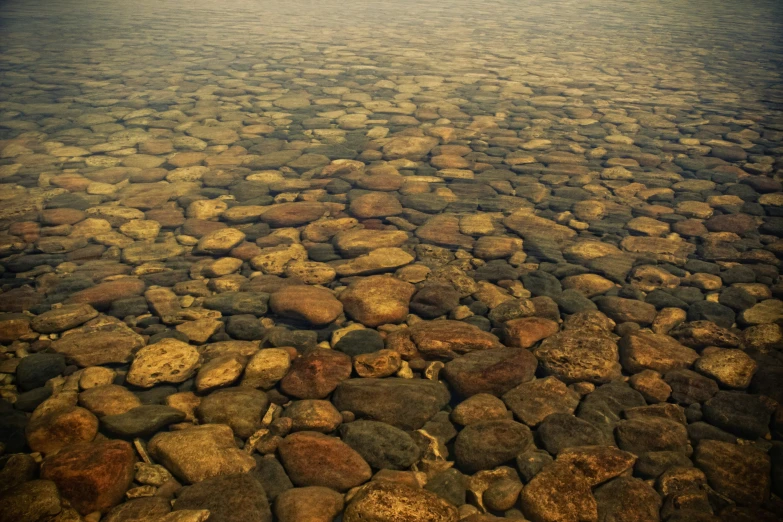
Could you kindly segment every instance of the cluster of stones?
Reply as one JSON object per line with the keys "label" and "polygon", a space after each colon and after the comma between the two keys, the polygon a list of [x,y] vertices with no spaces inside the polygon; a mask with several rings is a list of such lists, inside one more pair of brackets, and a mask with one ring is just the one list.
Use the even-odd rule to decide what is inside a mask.
{"label": "cluster of stones", "polygon": [[[564,48],[522,57],[493,33],[495,14],[470,19],[494,46],[492,55],[441,62],[443,43],[431,54],[388,50],[411,30],[391,23],[368,44],[370,25],[333,29],[349,46],[271,44],[261,53],[247,52],[248,40],[267,43],[246,20],[224,13],[215,18],[215,47],[189,36],[166,45],[119,37],[102,43],[94,65],[81,46],[31,45],[29,33],[9,34],[14,47],[0,47],[0,70],[8,73],[0,99],[0,522],[333,522],[487,522],[504,519],[537,522],[774,522],[783,517],[783,304],[780,258],[783,254],[782,125],[755,100],[741,98],[721,76],[683,52],[686,69],[665,72],[638,50],[602,40],[617,69]],[[531,45],[547,48],[526,23],[511,17],[505,26],[531,29]],[[544,23],[559,3],[530,9]],[[75,13],[55,10],[67,31]],[[478,44],[470,38],[454,44],[452,54]],[[770,78],[762,69],[744,75],[762,82]]]}

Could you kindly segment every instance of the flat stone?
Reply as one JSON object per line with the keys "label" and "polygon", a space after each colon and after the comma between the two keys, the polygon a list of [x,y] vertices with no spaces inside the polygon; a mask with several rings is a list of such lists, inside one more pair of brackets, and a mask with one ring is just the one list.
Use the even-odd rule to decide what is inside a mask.
{"label": "flat stone", "polygon": [[704,420],[717,427],[744,438],[752,440],[761,437],[765,437],[769,431],[770,417],[774,410],[760,396],[738,392],[728,391],[718,391],[714,396],[703,403]]}
{"label": "flat stone", "polygon": [[770,490],[770,477],[771,463],[769,455],[759,449],[749,446],[744,446],[713,440],[706,439],[701,441],[696,448],[693,459],[696,466],[704,472],[707,478],[709,485],[719,493],[729,498],[741,506],[757,506],[769,498]]}
{"label": "flat stone", "polygon": [[256,462],[249,454],[237,448],[231,428],[226,425],[210,424],[177,431],[157,433],[150,441],[147,449],[152,457],[167,468],[178,479],[187,483],[196,483],[211,477],[247,472],[255,468]]}
{"label": "flat stone", "polygon": [[98,312],[93,307],[88,304],[77,304],[73,305],[66,305],[56,309],[53,309],[35,317],[30,323],[33,329],[41,333],[58,333],[75,328],[98,316]]}
{"label": "flat stone", "polygon": [[[128,277],[112,281],[104,282],[86,289],[76,292],[64,301],[64,305],[79,304],[87,304],[99,310],[107,310],[113,301],[140,295],[143,293],[146,286],[142,280],[132,277]],[[148,244],[147,248],[152,248]]]}
{"label": "flat stone", "polygon": [[366,277],[350,284],[338,297],[342,303],[346,313],[355,320],[369,327],[374,327],[385,324],[402,322],[407,316],[411,297],[415,292],[415,287],[411,284],[392,277],[378,275]]}
{"label": "flat stone", "polygon": [[322,433],[331,433],[342,423],[343,418],[340,412],[327,400],[319,400],[305,399],[290,402],[283,412],[282,417],[291,419],[291,431],[314,431]]}
{"label": "flat stone", "polygon": [[576,467],[564,462],[555,462],[548,465],[539,473],[531,479],[521,493],[521,503],[524,514],[532,522],[598,522],[598,512],[597,503],[590,490],[590,483]]}
{"label": "flat stone", "polygon": [[655,306],[645,302],[617,297],[599,297],[595,301],[600,311],[604,313],[613,320],[618,323],[629,322],[634,322],[643,325],[649,325],[654,321],[656,314]]}
{"label": "flat stone", "polygon": [[617,345],[611,338],[605,335],[597,335],[595,331],[583,330],[568,330],[552,336],[544,340],[533,352],[546,373],[554,376],[568,384],[576,382],[587,381],[599,384],[608,382],[620,376],[620,366]]}
{"label": "flat stone", "polygon": [[235,435],[242,439],[247,439],[262,427],[261,419],[265,413],[269,403],[266,393],[247,387],[239,387],[216,390],[202,399],[196,410],[197,415],[200,421],[205,424],[225,424],[230,426]]}
{"label": "flat stone", "polygon": [[398,428],[382,422],[363,420],[359,420],[340,426],[340,436],[342,440],[362,456],[369,465],[376,469],[387,469],[402,470],[407,469],[419,460],[420,450],[410,435]]}
{"label": "flat stone", "polygon": [[521,348],[530,348],[538,342],[551,336],[557,333],[559,329],[559,325],[554,321],[540,317],[524,317],[503,322],[503,338],[506,345]]}
{"label": "flat stone", "polygon": [[480,470],[492,469],[512,459],[533,445],[533,435],[528,427],[515,421],[507,420],[491,420],[474,423],[464,428],[457,436],[454,448],[457,465],[469,473],[473,473]]}
{"label": "flat stone", "polygon": [[246,366],[244,372],[242,379],[242,385],[266,390],[272,387],[287,374],[291,364],[289,352],[282,348],[268,348],[259,351],[251,357]]}
{"label": "flat stone", "polygon": [[304,321],[315,326],[322,326],[333,322],[343,311],[343,304],[336,298],[332,292],[324,288],[302,285],[300,286],[287,286],[270,295],[269,305],[274,313],[283,317]]}
{"label": "flat stone", "polygon": [[169,425],[185,420],[185,413],[172,407],[161,405],[144,405],[132,409],[120,414],[102,416],[101,425],[109,432],[123,438],[147,437],[159,431]]}
{"label": "flat stone", "polygon": [[265,490],[261,484],[250,474],[233,474],[208,478],[202,481],[179,490],[173,508],[175,513],[185,510],[207,510],[209,514],[209,519],[218,522],[272,522],[272,515]]}
{"label": "flat stone", "polygon": [[99,511],[104,513],[123,500],[125,493],[132,483],[134,475],[135,452],[129,443],[116,440],[109,440],[104,442],[74,444],[45,459],[41,469],[41,477],[55,483],[62,496],[68,500],[73,507],[83,515]]}
{"label": "flat stone", "polygon": [[632,520],[640,522],[656,522],[660,520],[660,512],[663,501],[654,488],[644,481],[631,477],[619,477],[595,490],[594,495],[598,505],[599,520]]}
{"label": "flat stone", "polygon": [[671,337],[667,335],[643,332],[635,332],[622,338],[618,344],[621,364],[626,371],[633,374],[648,369],[663,373],[675,369],[687,369],[700,357],[696,351],[681,344]]}
{"label": "flat stone", "polygon": [[343,260],[331,263],[331,264],[337,275],[343,277],[372,275],[395,270],[409,264],[414,261],[414,257],[402,249],[394,247],[388,248],[379,248],[361,256],[348,260]]}
{"label": "flat stone", "polygon": [[362,522],[371,520],[379,522],[391,522],[403,520],[418,520],[430,522],[456,522],[460,519],[457,508],[436,494],[427,490],[396,483],[383,481],[374,481],[362,489],[352,498],[343,515],[343,522]]}
{"label": "flat stone", "polygon": [[[66,406],[46,412],[35,412],[27,426],[25,432],[28,445],[32,450],[46,455],[55,453],[68,445],[92,441],[98,433],[98,419],[86,409],[73,406]],[[36,410],[41,410],[40,406]]]}
{"label": "flat stone", "polygon": [[193,375],[200,361],[200,355],[194,347],[172,338],[167,338],[145,347],[136,353],[127,376],[127,381],[136,386],[148,388],[160,383],[179,383],[185,381]]}
{"label": "flat stone", "polygon": [[129,411],[142,405],[140,399],[128,389],[122,386],[114,384],[107,384],[98,386],[82,391],[79,395],[79,404],[91,412],[98,417],[120,415]]}
{"label": "flat stone", "polygon": [[65,358],[62,354],[54,353],[35,353],[21,359],[16,367],[16,382],[20,390],[27,391],[35,389],[44,386],[48,380],[63,374],[65,367]]}
{"label": "flat stone", "polygon": [[415,430],[420,428],[449,402],[450,396],[446,387],[442,383],[419,379],[388,378],[382,379],[366,378],[368,379],[350,379],[339,383],[331,400],[340,411],[350,411],[360,419],[364,418],[384,422],[404,430]]}
{"label": "flat stone", "polygon": [[322,486],[344,491],[368,481],[371,476],[370,466],[357,452],[337,438],[314,432],[299,432],[288,435],[279,446],[280,457],[292,482],[298,486]]}
{"label": "flat stone", "polygon": [[722,386],[737,389],[746,389],[750,384],[752,379],[758,368],[757,363],[743,351],[738,349],[721,349],[717,348],[703,354],[695,363],[695,370],[715,380]]}
{"label": "flat stone", "polygon": [[334,236],[333,243],[340,253],[349,258],[367,254],[375,250],[382,248],[397,248],[404,244],[409,238],[408,233],[400,230],[376,230],[357,228],[339,232]]}
{"label": "flat stone", "polygon": [[414,160],[421,158],[431,151],[439,142],[437,138],[429,137],[396,137],[385,143],[382,149],[385,158],[391,160],[402,158]]}
{"label": "flat stone", "polygon": [[312,202],[293,202],[291,203],[282,203],[271,207],[266,211],[260,215],[258,219],[274,228],[291,227],[301,226],[316,220],[321,217],[326,213],[327,209],[322,203]]}
{"label": "flat stone", "polygon": [[555,377],[548,377],[521,384],[507,393],[502,398],[504,402],[519,420],[531,427],[536,427],[547,417],[552,414],[559,413],[573,414],[579,403],[580,398],[578,394],[569,388],[561,381]]}
{"label": "flat stone", "polygon": [[302,399],[322,399],[335,390],[339,383],[349,378],[352,371],[352,365],[350,357],[338,351],[328,349],[316,348],[306,353],[293,361],[290,370],[280,383],[281,389],[286,394]]}
{"label": "flat stone", "polygon": [[56,516],[61,510],[60,496],[56,484],[49,480],[32,480],[5,490],[0,495],[0,522],[37,522]]}
{"label": "flat stone", "polygon": [[[460,355],[476,351],[491,350],[503,347],[496,336],[484,331],[473,325],[462,321],[441,320],[439,321],[420,322],[406,330],[400,330],[394,341],[387,337],[387,348],[396,350],[399,343],[412,342],[418,352],[424,357],[452,359]],[[400,348],[399,352],[404,353],[404,348]]]}
{"label": "flat stone", "polygon": [[592,487],[596,486],[627,472],[634,467],[637,457],[631,453],[609,446],[593,445],[572,447],[564,449],[558,453],[557,458],[558,462],[565,462],[577,468],[584,476]]}
{"label": "flat stone", "polygon": [[415,235],[422,240],[429,244],[433,244],[449,248],[462,248],[469,250],[473,248],[474,242],[473,238],[461,233],[459,225],[459,218],[452,215],[442,214],[431,217],[415,231]]}
{"label": "flat stone", "polygon": [[642,417],[628,420],[623,420],[617,423],[616,432],[617,445],[622,449],[637,455],[652,451],[681,451],[685,452],[688,444],[688,436],[686,428],[678,422],[663,418],[653,417]]}
{"label": "flat stone", "polygon": [[344,505],[343,495],[329,488],[317,486],[309,486],[311,487],[293,488],[279,494],[275,502],[274,512],[279,522],[298,522],[302,521],[313,522],[332,522],[337,515],[343,511]]}
{"label": "flat stone", "polygon": [[498,396],[502,395],[522,383],[529,381],[534,378],[538,362],[531,352],[517,348],[497,348],[497,349],[477,351],[456,358],[446,364],[443,371],[444,378],[459,395],[465,398],[481,393],[486,393]]}
{"label": "flat stone", "polygon": [[402,213],[403,209],[398,199],[393,194],[385,192],[369,192],[352,200],[348,209],[351,215],[359,219],[367,219],[394,216]]}

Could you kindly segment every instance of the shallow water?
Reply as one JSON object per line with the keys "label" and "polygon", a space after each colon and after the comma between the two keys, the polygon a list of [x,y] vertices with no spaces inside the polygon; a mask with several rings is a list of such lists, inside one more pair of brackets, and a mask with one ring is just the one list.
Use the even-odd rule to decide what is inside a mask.
{"label": "shallow water", "polygon": [[[184,484],[202,481],[218,461],[226,473],[248,471],[253,464],[234,455],[230,434],[214,447],[197,438],[165,443],[166,434],[193,424],[229,424],[246,454],[279,456],[256,474],[274,501],[283,467],[295,486],[321,485],[345,492],[379,469],[412,469],[440,496],[459,505],[462,518],[479,511],[534,520],[572,520],[560,495],[570,496],[587,521],[623,509],[659,512],[663,520],[679,508],[684,521],[698,511],[732,520],[774,520],[783,513],[770,467],[780,474],[783,289],[778,275],[783,233],[782,141],[783,137],[783,6],[780,2],[567,0],[542,2],[70,1],[33,1],[0,4],[0,391],[9,413],[0,430],[5,453],[40,452],[49,459],[72,442],[92,441],[96,433],[147,442],[157,431],[165,434],[149,452]],[[607,485],[570,480],[571,491],[550,490],[549,476],[573,472],[539,467],[568,447],[616,445],[624,451],[625,469],[602,469]],[[134,481],[99,483],[107,498],[75,498],[67,471],[44,473],[82,515],[111,508],[122,499],[173,494],[175,489],[138,475]],[[639,459],[633,477],[653,481],[667,467],[685,475],[681,463],[663,451],[691,457],[717,496],[688,474],[686,492],[617,477]],[[381,491],[379,498],[454,520],[455,508],[420,492]],[[304,520],[303,505],[313,501],[327,513],[343,500],[307,491],[276,502],[279,520]],[[468,504],[442,484],[453,463],[472,478]],[[215,482],[207,488],[226,500],[209,521],[241,511],[229,491],[252,486]],[[331,442],[291,439],[292,430],[337,434],[359,454]],[[380,509],[369,493],[352,499],[346,521]],[[375,419],[417,435],[360,425],[350,434],[353,417]],[[399,451],[382,459],[368,440],[385,440]],[[410,392],[397,378],[445,382]],[[194,489],[178,509],[196,509],[208,504]],[[362,388],[365,377],[388,378],[377,391]],[[10,509],[27,498],[17,491],[0,502]],[[315,454],[325,454],[325,464],[306,469]],[[58,493],[36,492],[60,507]],[[176,449],[191,447],[197,455],[178,455]],[[182,459],[200,462],[183,472]],[[644,498],[629,508],[624,498]]]}

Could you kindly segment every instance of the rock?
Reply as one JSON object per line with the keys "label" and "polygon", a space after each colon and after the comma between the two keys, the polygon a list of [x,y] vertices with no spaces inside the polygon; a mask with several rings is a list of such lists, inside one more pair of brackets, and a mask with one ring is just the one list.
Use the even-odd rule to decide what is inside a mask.
{"label": "rock", "polygon": [[115,440],[101,442],[74,444],[45,459],[42,465],[41,478],[55,483],[62,496],[83,516],[97,511],[104,513],[117,504],[121,502],[134,477],[134,465],[136,458],[132,446],[127,442]]}
{"label": "rock", "polygon": [[442,373],[446,380],[459,395],[466,398],[479,393],[487,393],[498,396],[503,394],[522,383],[529,381],[534,378],[538,362],[534,356],[527,350],[516,348],[499,348],[495,349],[472,352],[447,362]]}
{"label": "rock", "polygon": [[290,489],[280,494],[275,501],[274,511],[277,518],[282,522],[332,522],[337,515],[344,509],[343,495],[329,488],[315,486]]}
{"label": "rock", "polygon": [[103,324],[88,324],[80,328],[73,330],[52,343],[51,347],[55,352],[65,355],[68,360],[82,367],[95,366],[116,363],[125,363],[129,361],[133,353],[145,345],[144,338],[123,324],[110,322]]}
{"label": "rock", "polygon": [[277,275],[283,275],[287,267],[290,263],[302,262],[307,260],[307,251],[301,244],[295,243],[288,245],[285,244],[264,248],[256,255],[249,260],[250,264],[254,269],[262,271],[264,274]]}
{"label": "rock", "polygon": [[18,485],[0,493],[0,522],[37,522],[47,520],[61,512],[60,498],[56,484],[49,480],[33,480]]}
{"label": "rock", "polygon": [[484,393],[480,393],[474,395],[455,406],[450,415],[450,420],[454,423],[463,426],[467,426],[474,423],[482,421],[504,419],[508,418],[508,411],[504,403],[496,396]]}
{"label": "rock", "polygon": [[21,359],[16,369],[16,379],[19,389],[23,391],[29,391],[44,386],[48,380],[61,375],[65,369],[65,358],[62,354],[40,353],[35,353]]}
{"label": "rock", "polygon": [[305,201],[303,202],[282,203],[271,207],[258,217],[258,219],[274,228],[293,227],[301,226],[316,220],[325,214],[327,210],[326,206],[321,203]]}
{"label": "rock", "polygon": [[666,402],[670,396],[672,391],[671,387],[665,382],[660,374],[652,370],[645,370],[632,376],[629,380],[630,385],[637,391],[642,394],[649,403],[655,403]]}
{"label": "rock", "polygon": [[622,450],[638,455],[654,451],[678,451],[687,452],[688,436],[686,428],[678,422],[663,418],[653,417],[640,417],[634,419],[618,421],[616,429],[616,437],[618,445]]}
{"label": "rock", "polygon": [[694,321],[684,323],[674,328],[670,333],[674,337],[678,339],[683,345],[696,349],[703,348],[709,346],[732,348],[737,348],[740,344],[740,339],[736,334],[709,321]]}
{"label": "rock", "polygon": [[106,415],[101,418],[101,424],[106,431],[123,438],[147,437],[159,431],[169,425],[185,420],[185,413],[172,407],[161,405],[146,405],[134,408],[126,412],[114,415]]}
{"label": "rock", "polygon": [[526,240],[541,238],[550,240],[560,243],[573,239],[577,234],[574,230],[556,223],[547,219],[530,214],[528,210],[523,209],[510,215],[503,220],[503,224]]}
{"label": "rock", "polygon": [[90,411],[98,417],[102,417],[108,415],[117,415],[125,413],[141,405],[139,398],[126,388],[113,384],[100,385],[84,391],[79,394],[79,404]]}
{"label": "rock", "polygon": [[235,354],[229,354],[227,355],[219,356],[212,359],[200,367],[195,380],[195,385],[196,391],[201,393],[233,384],[239,378],[243,371],[245,366],[245,361],[242,356]]}
{"label": "rock", "polygon": [[635,332],[622,338],[618,344],[621,364],[626,371],[633,374],[648,369],[664,373],[671,370],[689,368],[699,357],[697,352],[680,344],[673,338],[667,335],[643,332]]}
{"label": "rock", "polygon": [[267,348],[259,351],[250,358],[245,368],[241,383],[244,386],[255,388],[268,389],[272,387],[287,374],[291,364],[289,352],[282,348]]}
{"label": "rock", "polygon": [[477,351],[497,349],[503,347],[495,335],[485,332],[473,325],[462,321],[444,320],[425,322],[424,321],[417,323],[407,330],[400,330],[396,335],[387,337],[387,348],[395,349],[401,353],[406,353],[406,344],[410,350],[410,342],[425,357],[451,359],[461,354]]}
{"label": "rock", "polygon": [[607,443],[601,430],[586,421],[566,413],[553,413],[545,418],[538,426],[537,435],[546,450],[553,455],[557,455],[566,448],[585,446],[599,446]]}
{"label": "rock", "polygon": [[671,387],[672,393],[672,397],[676,402],[687,405],[704,402],[710,398],[718,392],[718,386],[715,381],[692,371],[691,370],[675,370],[668,372],[664,375],[665,382]]}
{"label": "rock", "polygon": [[385,348],[384,339],[378,332],[372,329],[361,329],[349,331],[342,335],[334,345],[334,349],[353,357],[364,354],[374,353]]}
{"label": "rock", "polygon": [[267,312],[267,305],[269,298],[269,294],[262,292],[227,292],[208,297],[204,299],[203,306],[208,309],[219,311],[223,316],[246,315],[253,315],[257,317],[264,316]]}
{"label": "rock", "polygon": [[521,503],[525,516],[533,522],[598,522],[597,502],[591,493],[589,481],[574,467],[566,463],[555,462],[543,468],[543,470],[532,478],[521,493]]}
{"label": "rock", "polygon": [[753,439],[766,436],[769,431],[770,416],[774,410],[759,396],[738,392],[718,391],[714,396],[706,401],[703,406],[704,419],[711,424],[736,435],[748,439]]}
{"label": "rock", "polygon": [[402,470],[407,469],[419,460],[420,449],[409,435],[400,429],[384,423],[375,421],[360,420],[340,426],[340,435],[341,439],[363,457],[368,464],[377,469],[391,469]]}
{"label": "rock", "polygon": [[258,459],[256,468],[251,473],[263,485],[268,497],[272,501],[281,493],[294,487],[286,473],[282,465],[274,454],[268,454]]}
{"label": "rock", "polygon": [[342,423],[343,419],[341,414],[329,401],[323,400],[298,400],[290,403],[283,412],[282,417],[291,419],[292,423],[291,428],[291,432],[302,431],[315,431],[323,433],[331,433]]}
{"label": "rock", "polygon": [[533,437],[528,427],[522,424],[509,420],[489,420],[475,423],[466,427],[458,434],[454,448],[457,465],[470,473],[486,469],[491,469],[513,459],[517,455],[528,449],[533,443]]}
{"label": "rock", "polygon": [[73,444],[92,441],[96,436],[98,429],[98,419],[86,409],[73,406],[65,406],[48,411],[40,411],[45,408],[46,402],[37,408],[26,427],[25,432],[28,445],[32,450],[47,455],[56,453],[66,446]]}
{"label": "rock", "polygon": [[611,446],[577,446],[564,449],[558,453],[557,461],[567,463],[580,471],[593,488],[594,487],[623,474],[634,467],[637,457],[631,453],[623,451]]}
{"label": "rock", "polygon": [[391,522],[404,520],[428,522],[457,522],[459,517],[457,508],[442,498],[432,492],[402,484],[382,481],[374,481],[362,489],[352,498],[343,515],[343,522],[362,522],[366,521],[383,522]]}
{"label": "rock", "polygon": [[230,426],[235,435],[243,440],[247,439],[262,427],[261,419],[265,413],[269,403],[267,396],[264,392],[247,387],[241,387],[217,390],[204,397],[197,408],[197,415],[200,421],[205,424],[225,424]]}
{"label": "rock", "polygon": [[770,490],[770,457],[765,452],[750,446],[739,446],[734,444],[712,440],[702,440],[696,448],[693,459],[696,466],[704,472],[711,487],[720,494],[724,495],[741,506],[757,506],[769,498]]}
{"label": "rock", "polygon": [[459,220],[456,216],[445,214],[440,214],[427,219],[427,221],[416,229],[415,234],[418,238],[429,244],[433,244],[448,248],[462,248],[469,250],[473,248],[474,241],[472,237],[466,235],[461,233],[459,225]]}
{"label": "rock", "polygon": [[394,216],[402,213],[403,209],[399,201],[393,194],[385,192],[368,192],[352,200],[348,209],[351,214],[359,219],[365,219]]}
{"label": "rock", "polygon": [[172,338],[167,338],[145,347],[137,352],[127,375],[127,381],[136,386],[148,388],[160,383],[181,383],[192,376],[199,364],[200,356],[194,347]]}
{"label": "rock", "polygon": [[196,483],[211,477],[247,472],[255,468],[256,462],[251,456],[236,447],[230,426],[216,424],[188,428],[180,431],[160,432],[151,439],[148,445],[148,451],[155,460],[165,466],[178,479],[187,483]]}
{"label": "rock", "polygon": [[368,481],[371,476],[370,465],[355,451],[339,439],[315,432],[299,432],[288,435],[278,447],[282,462],[293,483],[298,486],[322,486],[344,491]]}
{"label": "rock", "polygon": [[222,522],[272,522],[272,516],[266,493],[260,483],[251,474],[234,474],[208,478],[198,483],[184,488],[178,492],[174,508],[174,513],[184,510],[209,510],[209,521]]}
{"label": "rock", "polygon": [[632,520],[638,522],[658,522],[660,518],[660,511],[663,501],[656,491],[644,481],[630,477],[619,477],[595,490],[594,495],[598,505],[598,520]]}
{"label": "rock", "polygon": [[194,253],[200,254],[217,255],[222,255],[226,254],[232,249],[244,241],[246,236],[242,231],[234,228],[223,228],[208,233],[202,236],[199,240],[194,249]]}
{"label": "rock", "polygon": [[425,319],[433,319],[448,313],[459,305],[460,295],[450,284],[428,284],[419,289],[413,297],[410,303],[410,308],[412,312]]}
{"label": "rock", "polygon": [[334,296],[332,292],[324,288],[302,285],[300,286],[287,286],[271,294],[269,304],[272,311],[280,316],[303,321],[315,326],[322,326],[333,322],[343,311],[343,304]]}
{"label": "rock", "polygon": [[411,137],[405,136],[403,137],[397,137],[393,138],[384,144],[382,150],[385,158],[391,160],[402,158],[413,160],[420,159],[432,150],[438,143],[438,139],[430,137]]}
{"label": "rock", "polygon": [[576,382],[587,381],[595,383],[606,383],[620,376],[620,366],[617,345],[611,338],[605,335],[597,335],[595,331],[583,330],[567,330],[547,338],[533,352],[547,374],[552,375],[569,384]]}
{"label": "rock", "polygon": [[293,361],[290,370],[280,382],[281,391],[289,395],[302,399],[322,399],[335,390],[339,383],[349,378],[352,371],[352,363],[350,357],[340,352],[328,349],[316,348],[306,353]]}
{"label": "rock", "polygon": [[[122,248],[122,261],[132,265],[140,265],[146,263],[163,261],[180,256],[185,252],[185,248],[174,242],[158,243],[137,242]],[[97,300],[93,299],[89,299],[84,295],[80,295],[77,301],[72,298],[68,300],[69,303],[78,302],[87,302],[100,309],[106,306],[103,299]],[[98,290],[90,289],[92,294],[98,294]],[[126,297],[129,291],[121,293]]]}
{"label": "rock", "polygon": [[161,497],[143,497],[130,500],[112,508],[107,514],[105,518],[105,522],[144,522],[148,520],[157,520],[168,514],[171,510],[170,502],[166,499]]}
{"label": "rock", "polygon": [[42,333],[59,333],[77,327],[98,316],[98,312],[93,307],[88,304],[77,304],[73,305],[65,305],[59,308],[48,311],[33,318],[30,324],[35,331]]}
{"label": "rock", "polygon": [[473,252],[476,258],[487,260],[507,258],[518,252],[522,251],[523,245],[523,241],[517,238],[497,236],[481,236],[476,242],[474,246]]}
{"label": "rock", "polygon": [[339,383],[331,400],[340,411],[349,411],[355,414],[357,418],[364,418],[381,421],[404,430],[415,430],[420,428],[449,402],[450,396],[444,384],[427,380],[395,378],[377,379],[369,378],[367,379],[350,379]]}
{"label": "rock", "polygon": [[384,248],[397,248],[404,244],[409,238],[408,233],[398,230],[374,230],[358,228],[338,232],[334,237],[333,243],[340,253],[349,258],[352,258],[368,254],[376,250]]}
{"label": "rock", "polygon": [[337,275],[342,277],[372,275],[391,271],[407,265],[413,261],[414,257],[402,249],[394,247],[388,248],[380,248],[373,250],[366,255],[362,255],[353,259],[334,262],[332,264]]}
{"label": "rock", "polygon": [[392,277],[378,275],[363,278],[350,284],[338,297],[342,303],[346,313],[355,320],[369,327],[374,327],[385,324],[402,322],[407,317],[410,300],[416,290],[412,284],[404,282]]}
{"label": "rock", "polygon": [[643,325],[649,325],[654,321],[656,314],[655,306],[644,302],[631,299],[626,299],[619,297],[610,297],[604,296],[596,299],[595,301],[601,311],[617,323],[630,322],[634,322]]}
{"label": "rock", "polygon": [[783,301],[775,299],[768,299],[756,304],[750,308],[743,311],[740,315],[741,322],[746,325],[756,325],[779,322],[783,317]]}
{"label": "rock", "polygon": [[353,359],[354,368],[357,374],[361,377],[371,378],[378,377],[386,377],[394,374],[402,367],[402,359],[399,353],[395,351],[383,349],[376,352],[356,355]]}
{"label": "rock", "polygon": [[744,389],[748,387],[758,368],[757,363],[742,350],[734,349],[721,349],[717,348],[703,354],[695,363],[695,370],[715,380],[722,386],[737,389]]}
{"label": "rock", "polygon": [[[100,283],[96,285],[77,292],[73,294],[64,301],[64,305],[80,305],[87,304],[98,310],[106,310],[114,301],[130,297],[141,295],[144,291],[146,285],[142,280],[132,277],[126,277],[119,279]],[[151,249],[154,253],[153,245],[145,244],[146,249]],[[127,251],[129,247],[122,252]],[[181,254],[181,246],[179,250]]]}
{"label": "rock", "polygon": [[503,401],[520,421],[531,427],[536,427],[547,417],[552,414],[559,413],[573,414],[579,402],[579,395],[567,387],[562,381],[552,376],[541,379],[537,379],[530,382],[521,384],[504,395]]}
{"label": "rock", "polygon": [[538,342],[551,336],[557,333],[559,329],[559,325],[554,321],[540,317],[524,317],[526,318],[513,319],[503,323],[504,333],[504,341],[507,346],[526,348],[530,348]]}

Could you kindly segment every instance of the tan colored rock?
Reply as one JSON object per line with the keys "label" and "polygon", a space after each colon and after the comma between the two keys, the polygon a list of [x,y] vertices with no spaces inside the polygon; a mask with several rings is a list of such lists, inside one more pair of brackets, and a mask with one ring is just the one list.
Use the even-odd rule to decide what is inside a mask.
{"label": "tan colored rock", "polygon": [[192,346],[172,338],[166,338],[152,345],[147,346],[137,352],[127,375],[127,381],[136,386],[149,388],[159,383],[178,383],[187,380],[195,371],[198,366],[200,358],[198,351]]}
{"label": "tan colored rock", "polygon": [[343,516],[344,522],[362,522],[371,520],[379,522],[392,522],[406,520],[420,520],[430,522],[458,522],[459,516],[457,508],[434,493],[427,490],[385,481],[374,481],[362,489],[351,500],[347,507]]}
{"label": "tan colored rock", "polygon": [[331,323],[343,312],[343,305],[329,289],[304,285],[293,285],[284,287],[271,294],[269,304],[271,309],[274,313],[283,317],[304,321],[312,325],[321,326]]}
{"label": "tan colored rock", "polygon": [[338,296],[344,307],[346,313],[355,320],[369,327],[374,327],[385,324],[402,322],[407,316],[409,303],[416,289],[412,284],[404,282],[392,277],[378,275],[367,277],[354,282]]}

